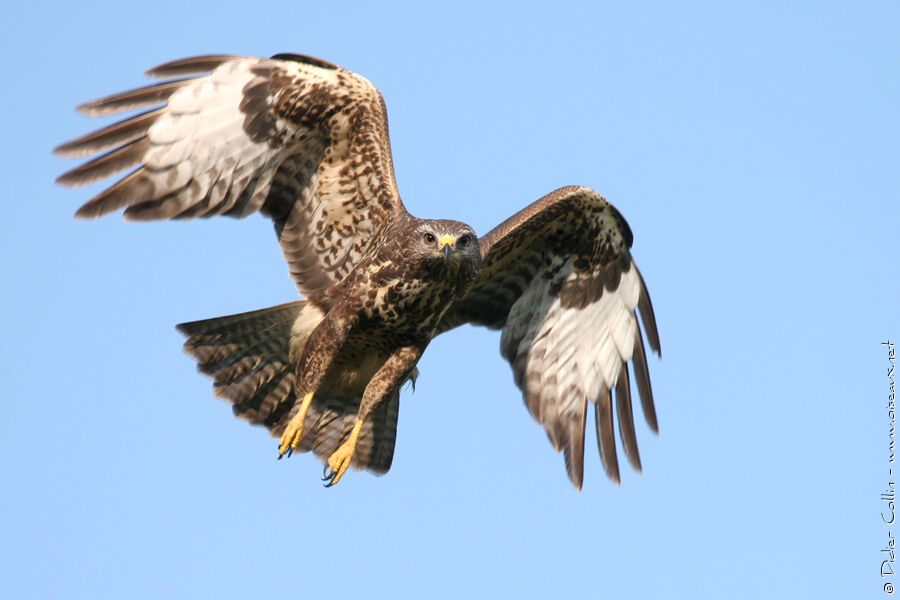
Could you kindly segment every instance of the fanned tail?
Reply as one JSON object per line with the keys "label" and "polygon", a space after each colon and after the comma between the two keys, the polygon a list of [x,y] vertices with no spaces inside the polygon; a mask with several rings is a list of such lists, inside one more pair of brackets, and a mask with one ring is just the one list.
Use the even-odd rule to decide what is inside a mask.
{"label": "fanned tail", "polygon": [[[183,350],[198,362],[198,371],[212,378],[214,394],[232,404],[234,415],[253,424],[265,426],[273,437],[279,437],[299,404],[294,391],[295,360],[308,336],[325,316],[319,309],[304,299],[256,311],[179,324],[175,328],[187,337]],[[307,412],[305,431],[297,452],[312,452],[323,464],[348,436],[355,422],[361,397],[357,392],[329,388],[318,391]],[[390,469],[393,455],[399,407],[399,393],[380,403],[367,419],[360,435],[352,466],[382,475]]]}

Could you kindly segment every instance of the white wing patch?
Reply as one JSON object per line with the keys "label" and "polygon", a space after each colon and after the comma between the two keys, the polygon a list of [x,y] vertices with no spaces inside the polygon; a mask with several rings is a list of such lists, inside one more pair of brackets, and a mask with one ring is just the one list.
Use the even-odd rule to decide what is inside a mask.
{"label": "white wing patch", "polygon": [[379,231],[388,226],[402,205],[394,183],[384,106],[379,92],[366,79],[319,60],[293,54],[271,59],[233,56],[207,56],[178,60],[153,69],[148,74],[166,81],[102,98],[82,105],[79,110],[94,117],[147,108],[151,109],[57,147],[55,151],[66,158],[94,155],[93,159],[57,178],[59,183],[71,186],[85,185],[137,167],[89,201],[75,213],[80,217],[97,217],[122,209],[127,220],[180,219],[221,215],[241,218],[258,211],[273,220],[284,257],[300,292],[306,295],[321,292],[343,279],[370,249]]}
{"label": "white wing patch", "polygon": [[[627,378],[627,362],[631,360],[641,335],[636,313],[643,285],[637,269],[632,262],[629,270],[622,273],[616,290],[605,290],[597,300],[580,307],[566,306],[560,295],[551,293],[555,280],[537,276],[511,308],[501,338],[501,353],[511,363],[517,385],[522,389],[525,401],[532,416],[543,425],[555,449],[567,451],[567,464],[581,461],[569,455],[583,452],[585,414],[588,401],[606,403],[610,401],[610,390],[616,389],[623,377]],[[567,258],[557,273],[568,282],[580,277],[572,268],[573,258]],[[619,410],[627,409],[630,421],[630,400],[620,399],[629,406],[619,406]],[[573,479],[580,488],[581,472]]]}
{"label": "white wing patch", "polygon": [[[154,173],[154,196],[178,191],[182,201],[174,203],[166,216],[175,216],[202,198],[211,196],[207,208],[226,213],[232,208],[253,177],[257,177],[254,192],[243,213],[252,213],[262,205],[268,192],[277,165],[285,155],[284,147],[272,148],[268,143],[251,141],[244,129],[245,116],[240,109],[243,88],[256,77],[251,70],[255,63],[241,61],[225,62],[208,76],[199,78],[174,93],[169,100],[167,110],[149,129],[148,136],[151,146],[144,158],[145,168]],[[219,205],[230,190],[229,204]]]}

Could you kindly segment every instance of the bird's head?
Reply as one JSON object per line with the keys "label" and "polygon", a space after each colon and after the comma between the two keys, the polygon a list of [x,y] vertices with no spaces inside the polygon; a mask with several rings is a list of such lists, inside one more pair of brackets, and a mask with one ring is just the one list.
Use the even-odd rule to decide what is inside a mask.
{"label": "bird's head", "polygon": [[463,268],[468,271],[474,271],[473,277],[477,277],[481,269],[482,259],[478,239],[471,227],[461,222],[450,220],[422,220],[415,229],[416,244],[418,244],[419,254],[427,261],[442,269],[447,268],[454,270]]}

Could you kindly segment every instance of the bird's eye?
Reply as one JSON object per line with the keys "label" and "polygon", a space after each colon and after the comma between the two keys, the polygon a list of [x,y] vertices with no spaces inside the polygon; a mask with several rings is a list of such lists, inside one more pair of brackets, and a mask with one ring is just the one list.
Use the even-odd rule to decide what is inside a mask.
{"label": "bird's eye", "polygon": [[424,242],[428,245],[432,245],[436,242],[436,238],[434,234],[430,233],[424,233],[423,238]]}
{"label": "bird's eye", "polygon": [[464,248],[469,246],[471,242],[471,239],[469,235],[463,235],[458,239],[457,243],[458,247]]}

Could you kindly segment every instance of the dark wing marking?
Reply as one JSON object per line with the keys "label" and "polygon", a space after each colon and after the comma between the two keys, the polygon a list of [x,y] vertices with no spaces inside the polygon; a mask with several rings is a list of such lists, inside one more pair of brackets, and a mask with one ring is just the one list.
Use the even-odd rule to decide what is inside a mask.
{"label": "dark wing marking", "polygon": [[532,416],[543,425],[554,448],[564,451],[568,475],[578,490],[582,486],[584,435],[588,400],[595,402],[595,420],[602,463],[610,479],[620,481],[612,421],[614,398],[621,440],[628,460],[639,471],[640,463],[633,423],[627,362],[632,359],[645,418],[653,431],[658,430],[643,341],[635,310],[639,309],[650,347],[659,354],[659,339],[649,295],[629,252],[633,236],[624,218],[610,203],[589,188],[569,187],[556,190],[517,213],[480,239],[485,268],[473,288],[450,308],[437,330],[445,331],[466,322],[502,330],[501,353],[510,362],[516,383]]}
{"label": "dark wing marking", "polygon": [[279,55],[272,59],[231,56],[202,56],[170,62],[149,71],[148,76],[172,79],[84,104],[78,110],[93,117],[141,109],[151,109],[57,147],[56,153],[65,157],[95,156],[92,160],[60,176],[57,181],[68,186],[85,185],[138,167],[86,203],[75,215],[94,218],[122,209],[127,220],[177,219],[223,215],[241,218],[258,211],[273,219],[290,274],[303,294],[319,293],[344,278],[403,207],[394,180],[384,103],[377,89],[363,78],[324,61],[298,55]]}

